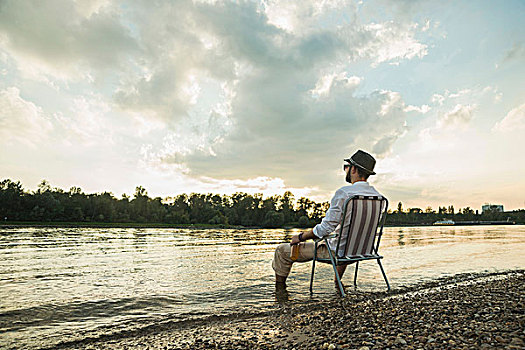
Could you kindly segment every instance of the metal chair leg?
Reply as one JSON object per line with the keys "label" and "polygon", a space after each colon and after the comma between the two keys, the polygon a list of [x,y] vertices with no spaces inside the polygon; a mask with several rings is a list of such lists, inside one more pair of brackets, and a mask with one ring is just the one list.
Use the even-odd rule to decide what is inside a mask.
{"label": "metal chair leg", "polygon": [[391,288],[390,287],[388,280],[381,263],[379,258],[378,260],[377,258],[377,261],[381,270],[383,276],[387,285],[387,291],[390,291]]}
{"label": "metal chair leg", "polygon": [[354,287],[357,287],[357,277],[358,273],[359,261],[357,261],[355,267],[354,282]]}
{"label": "metal chair leg", "polygon": [[336,267],[335,260],[332,253],[330,249],[328,247],[328,250],[330,257],[332,265],[336,278],[340,292],[342,297],[345,297],[346,295],[344,292],[344,290]]}
{"label": "metal chair leg", "polygon": [[313,281],[314,277],[315,263],[316,261],[314,256],[313,264],[312,262],[312,267],[310,283],[310,294],[313,294]]}
{"label": "metal chair leg", "polygon": [[344,292],[343,286],[336,268],[335,262],[332,262],[332,264],[334,271],[338,286],[342,297],[344,297],[347,295]]}
{"label": "metal chair leg", "polygon": [[310,294],[313,294],[313,283],[314,275],[315,265],[317,254],[317,243],[315,243],[314,248],[314,255],[312,265],[311,277],[310,282]]}

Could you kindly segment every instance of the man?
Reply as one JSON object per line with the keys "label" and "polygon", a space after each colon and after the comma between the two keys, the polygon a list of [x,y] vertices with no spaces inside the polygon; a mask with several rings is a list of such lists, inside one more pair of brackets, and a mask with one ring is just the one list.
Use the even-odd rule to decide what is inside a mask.
{"label": "man", "polygon": [[[337,190],[330,203],[330,206],[326,214],[321,223],[317,225],[312,229],[293,236],[290,243],[284,243],[279,245],[276,249],[272,265],[276,275],[276,283],[278,287],[284,286],[294,261],[290,258],[292,245],[299,245],[299,254],[296,262],[303,262],[312,261],[314,254],[314,241],[306,242],[308,240],[321,238],[335,231],[339,232],[343,208],[346,199],[354,195],[381,196],[367,181],[368,177],[375,174],[374,169],[376,161],[371,155],[359,149],[353,156],[345,160],[343,167],[346,174],[346,179],[351,185],[343,187]],[[328,248],[324,243],[318,246],[318,256],[322,258],[329,258]],[[329,239],[328,242],[331,250],[335,251],[337,243],[336,239]],[[347,265],[337,266],[338,275],[342,278]],[[344,248],[344,242],[340,245]]]}

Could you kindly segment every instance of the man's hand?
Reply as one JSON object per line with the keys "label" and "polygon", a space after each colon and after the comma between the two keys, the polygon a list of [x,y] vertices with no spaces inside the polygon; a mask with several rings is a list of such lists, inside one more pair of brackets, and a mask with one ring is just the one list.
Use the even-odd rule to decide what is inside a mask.
{"label": "man's hand", "polygon": [[[309,239],[313,239],[317,236],[315,236],[312,229],[310,229],[310,230],[302,232],[303,235],[302,236],[303,241],[307,241]],[[301,242],[299,239],[299,235],[293,235],[290,244],[293,245],[299,244]]]}
{"label": "man's hand", "polygon": [[293,235],[290,243],[291,245],[295,245],[300,243],[299,236],[300,235]]}

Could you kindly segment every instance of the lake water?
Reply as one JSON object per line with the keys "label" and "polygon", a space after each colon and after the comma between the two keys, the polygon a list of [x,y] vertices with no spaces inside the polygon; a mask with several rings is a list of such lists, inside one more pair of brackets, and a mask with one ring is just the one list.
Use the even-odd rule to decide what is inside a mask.
{"label": "lake water", "polygon": [[[276,244],[289,240],[298,230],[262,230],[130,229],[44,228],[0,228],[0,349],[49,347],[57,343],[124,331],[164,322],[207,317],[211,315],[258,311],[279,307],[276,297],[271,262]],[[412,285],[459,273],[472,272],[496,272],[525,267],[525,226],[430,227],[386,228],[379,252],[385,257],[383,264],[393,289]],[[311,263],[295,264],[288,285],[290,303],[299,303],[337,297],[331,281],[333,276],[330,265],[318,264],[314,286],[314,294],[311,298],[308,292]],[[376,262],[361,263],[358,284],[361,291],[380,291],[386,288]],[[342,281],[351,284],[354,270],[351,266]]]}

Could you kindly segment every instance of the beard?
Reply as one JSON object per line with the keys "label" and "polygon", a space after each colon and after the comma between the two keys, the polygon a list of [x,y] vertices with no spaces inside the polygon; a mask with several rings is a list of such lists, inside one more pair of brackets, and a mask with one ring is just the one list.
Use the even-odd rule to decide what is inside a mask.
{"label": "beard", "polygon": [[345,180],[349,183],[351,183],[351,167],[346,175]]}

